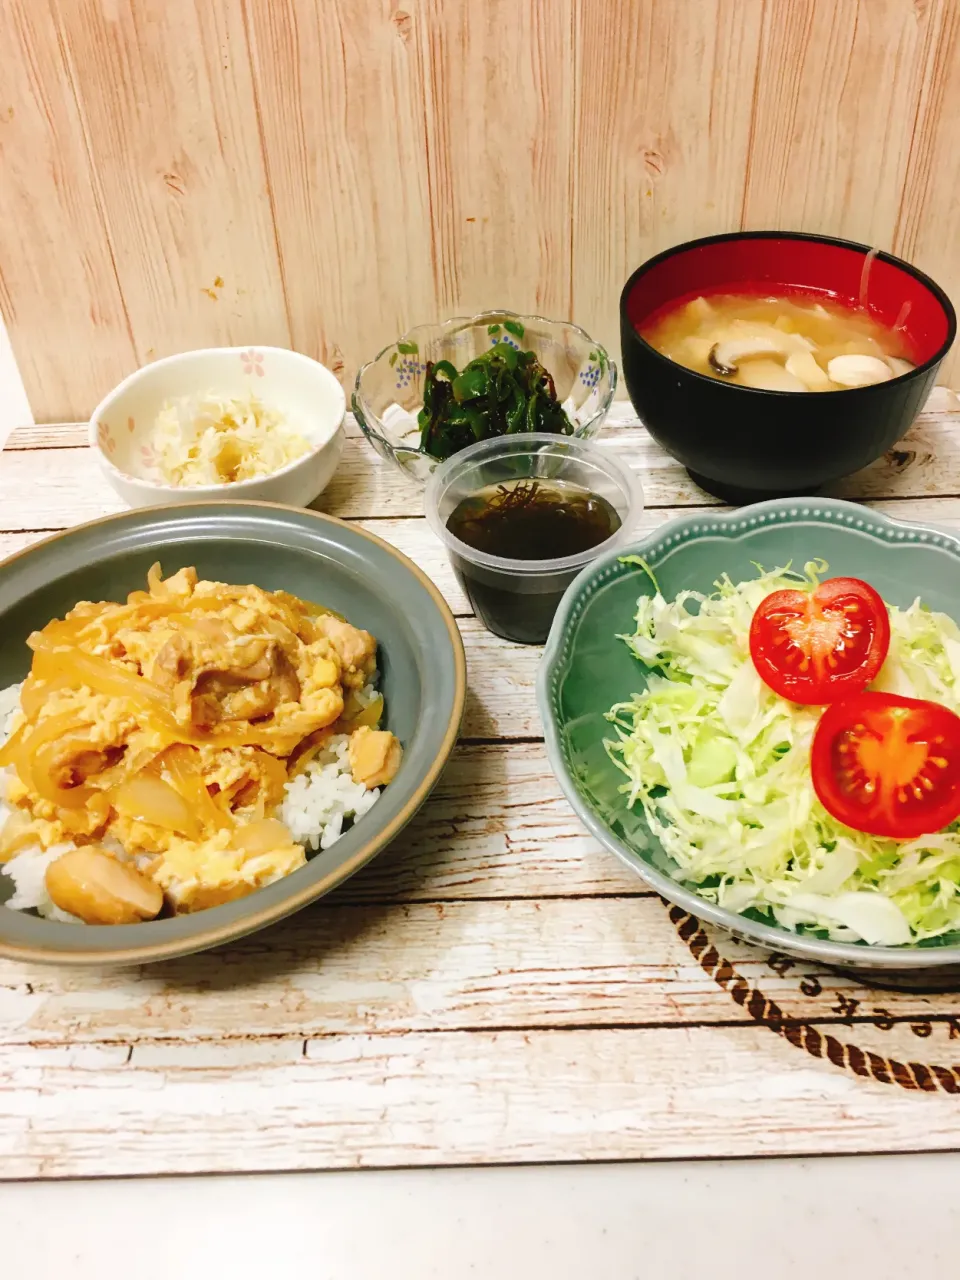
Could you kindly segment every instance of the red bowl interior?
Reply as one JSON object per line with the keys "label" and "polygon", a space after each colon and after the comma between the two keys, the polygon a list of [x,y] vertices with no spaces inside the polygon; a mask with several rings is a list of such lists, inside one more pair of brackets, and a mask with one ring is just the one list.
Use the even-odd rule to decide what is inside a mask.
{"label": "red bowl interior", "polygon": [[914,362],[920,365],[940,354],[950,332],[950,318],[942,302],[924,280],[903,267],[879,257],[868,257],[868,251],[822,240],[775,236],[723,239],[695,245],[662,258],[639,276],[627,297],[627,314],[638,332],[652,323],[660,313],[695,297],[721,293],[806,295],[827,298],[853,307],[862,306],[882,325],[898,331]]}

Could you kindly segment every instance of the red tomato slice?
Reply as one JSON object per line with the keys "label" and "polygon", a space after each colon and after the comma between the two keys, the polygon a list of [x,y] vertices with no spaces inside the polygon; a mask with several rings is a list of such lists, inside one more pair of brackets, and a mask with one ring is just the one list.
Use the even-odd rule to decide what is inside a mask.
{"label": "red tomato slice", "polygon": [[812,592],[786,590],[774,592],[763,600],[754,613],[749,636],[750,653],[757,671],[765,683],[782,697],[799,704],[822,705],[862,691],[877,675],[887,655],[890,639],[889,619],[884,601],[870,585],[856,578],[836,578],[825,581]]}
{"label": "red tomato slice", "polygon": [[941,704],[874,692],[865,692],[826,707],[813,738],[811,766],[814,786],[821,803],[834,818],[850,827],[869,834],[903,840],[939,831],[960,817],[960,717]]}

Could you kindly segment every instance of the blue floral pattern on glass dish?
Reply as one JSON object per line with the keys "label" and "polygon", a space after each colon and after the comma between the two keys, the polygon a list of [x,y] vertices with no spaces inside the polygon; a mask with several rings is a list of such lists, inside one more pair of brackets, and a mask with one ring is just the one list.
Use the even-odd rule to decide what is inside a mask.
{"label": "blue floral pattern on glass dish", "polygon": [[598,386],[603,370],[600,351],[591,351],[589,358],[591,362],[580,371],[579,377],[584,386],[592,390]]}
{"label": "blue floral pattern on glass dish", "polygon": [[418,375],[425,373],[426,365],[419,361],[415,357],[405,356],[395,364],[395,370],[397,377],[396,386],[398,390],[403,389],[410,386]]}

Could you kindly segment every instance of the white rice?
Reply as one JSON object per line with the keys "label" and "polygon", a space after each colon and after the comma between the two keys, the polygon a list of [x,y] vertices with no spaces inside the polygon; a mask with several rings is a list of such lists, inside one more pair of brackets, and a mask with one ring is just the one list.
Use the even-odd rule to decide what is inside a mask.
{"label": "white rice", "polygon": [[18,683],[0,690],[0,746],[11,733],[14,718],[19,710],[19,701],[22,684]]}
{"label": "white rice", "polygon": [[60,909],[52,902],[46,889],[45,876],[48,866],[59,857],[77,847],[71,842],[54,845],[44,851],[39,845],[23,849],[15,858],[0,868],[14,882],[14,892],[3,905],[14,910],[35,910],[43,917],[67,923],[84,923],[76,917]]}
{"label": "white rice", "polygon": [[[277,817],[287,825],[294,840],[303,845],[308,853],[328,849],[342,836],[345,824],[357,820],[370,809],[379,797],[380,789],[369,790],[353,781],[348,756],[349,736],[339,735],[330,739],[324,751],[309,764],[303,773],[289,781]],[[39,844],[21,850],[15,858],[0,866],[0,904],[15,910],[35,910],[44,917],[65,922],[82,923],[55,906],[46,891],[45,874],[50,862],[77,846],[68,841],[44,850]],[[20,684],[0,690],[0,746],[10,734],[19,706]],[[10,768],[0,771],[0,830],[11,810],[4,802],[6,790],[5,778],[14,771]],[[377,693],[372,681],[358,695],[358,701],[365,707]],[[14,893],[4,901],[6,879],[13,880]]]}
{"label": "white rice", "polygon": [[[76,918],[62,911],[54,905],[46,891],[45,875],[48,865],[58,857],[75,847],[72,842],[55,845],[44,851],[40,845],[23,849],[14,860],[0,866],[0,871],[13,881],[14,893],[2,904],[14,910],[36,910],[45,917],[66,922],[75,922]],[[0,690],[0,746],[10,737],[19,708],[20,683]],[[10,768],[0,770],[0,830],[12,810],[4,801],[6,790],[6,779],[15,772]],[[0,901],[7,887],[0,878]]]}

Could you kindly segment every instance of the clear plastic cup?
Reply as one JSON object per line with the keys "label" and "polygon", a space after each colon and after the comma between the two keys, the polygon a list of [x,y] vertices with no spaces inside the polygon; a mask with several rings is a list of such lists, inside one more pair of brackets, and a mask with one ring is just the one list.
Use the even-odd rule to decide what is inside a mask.
{"label": "clear plastic cup", "polygon": [[[629,540],[644,506],[640,482],[630,469],[614,457],[610,446],[559,435],[535,433],[504,436],[478,443],[460,451],[436,468],[427,483],[424,513],[433,530],[444,543],[457,576],[478,618],[488,630],[514,642],[543,644],[563,594],[578,573],[592,560]],[[490,486],[507,485],[526,478],[572,485],[607,500],[619,517],[621,526],[602,542],[575,554],[549,559],[504,558],[475,549],[452,533],[447,522],[460,503]]]}

